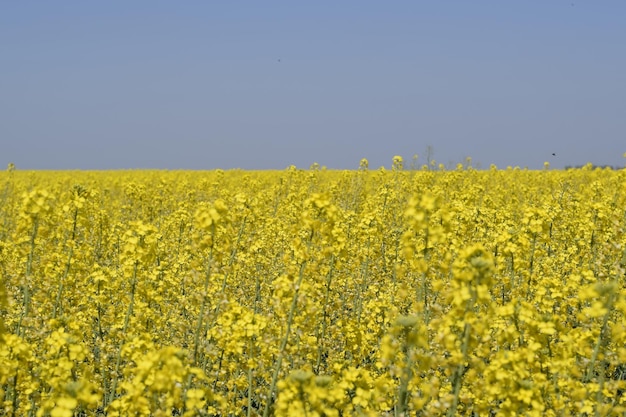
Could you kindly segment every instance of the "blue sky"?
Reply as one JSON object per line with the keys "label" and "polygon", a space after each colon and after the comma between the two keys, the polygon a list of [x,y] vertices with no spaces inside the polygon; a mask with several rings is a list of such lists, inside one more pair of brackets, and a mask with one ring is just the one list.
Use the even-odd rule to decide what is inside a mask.
{"label": "blue sky", "polygon": [[586,163],[625,165],[626,138],[626,0],[582,0],[309,1],[22,1],[0,1],[0,164],[15,163],[18,169],[114,169],[137,168],[180,169],[283,169],[291,164],[307,169],[314,161],[329,168],[356,169],[361,158],[369,158],[370,167],[390,166],[394,154],[424,162],[429,146],[435,161],[451,166],[470,156],[476,164],[541,168],[546,160],[555,168]]}

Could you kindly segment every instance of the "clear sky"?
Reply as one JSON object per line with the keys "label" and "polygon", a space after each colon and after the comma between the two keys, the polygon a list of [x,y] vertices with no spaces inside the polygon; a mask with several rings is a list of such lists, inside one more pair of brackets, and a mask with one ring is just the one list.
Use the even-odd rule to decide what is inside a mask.
{"label": "clear sky", "polygon": [[357,169],[361,158],[369,158],[371,168],[390,167],[393,155],[425,162],[428,146],[435,161],[454,165],[469,156],[481,166],[541,168],[546,160],[555,168],[586,163],[624,165],[626,148],[626,0],[561,0],[257,1],[0,1],[0,170],[12,161],[20,169],[113,169],[136,168],[183,169],[283,169],[292,164],[305,169],[315,162],[330,168]]}

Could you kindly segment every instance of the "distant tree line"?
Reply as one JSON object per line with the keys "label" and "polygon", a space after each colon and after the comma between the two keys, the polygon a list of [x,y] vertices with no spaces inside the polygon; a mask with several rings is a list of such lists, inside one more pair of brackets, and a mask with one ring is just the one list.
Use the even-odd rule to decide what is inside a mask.
{"label": "distant tree line", "polygon": [[565,169],[578,169],[585,168],[590,166],[592,170],[593,169],[597,169],[598,168],[603,169],[620,170],[625,168],[624,166],[608,165],[609,164],[604,165],[588,164],[583,164],[581,165],[567,165],[566,164]]}

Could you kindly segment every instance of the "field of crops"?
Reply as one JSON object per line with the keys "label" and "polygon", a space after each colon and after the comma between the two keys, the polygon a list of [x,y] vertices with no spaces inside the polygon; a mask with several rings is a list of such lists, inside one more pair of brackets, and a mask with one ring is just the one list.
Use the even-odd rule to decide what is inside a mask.
{"label": "field of crops", "polygon": [[391,169],[368,169],[366,160],[354,171],[327,171],[318,167],[267,172],[223,171],[30,172],[11,170],[0,173],[0,287],[2,330],[0,345],[0,414],[8,416],[409,416],[537,416],[626,415],[626,170],[584,168],[564,171],[505,169],[404,169],[398,157]]}

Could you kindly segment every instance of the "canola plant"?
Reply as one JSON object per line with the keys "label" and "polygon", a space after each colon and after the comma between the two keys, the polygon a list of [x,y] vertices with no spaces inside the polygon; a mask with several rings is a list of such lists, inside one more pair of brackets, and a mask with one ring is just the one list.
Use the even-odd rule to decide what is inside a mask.
{"label": "canola plant", "polygon": [[30,172],[11,169],[0,174],[0,414],[8,416],[499,416],[626,416],[626,170],[584,168],[567,170],[477,169],[465,165],[453,169],[406,169],[398,156],[390,169],[370,170],[365,160],[353,171],[289,168],[283,171],[208,171]]}

